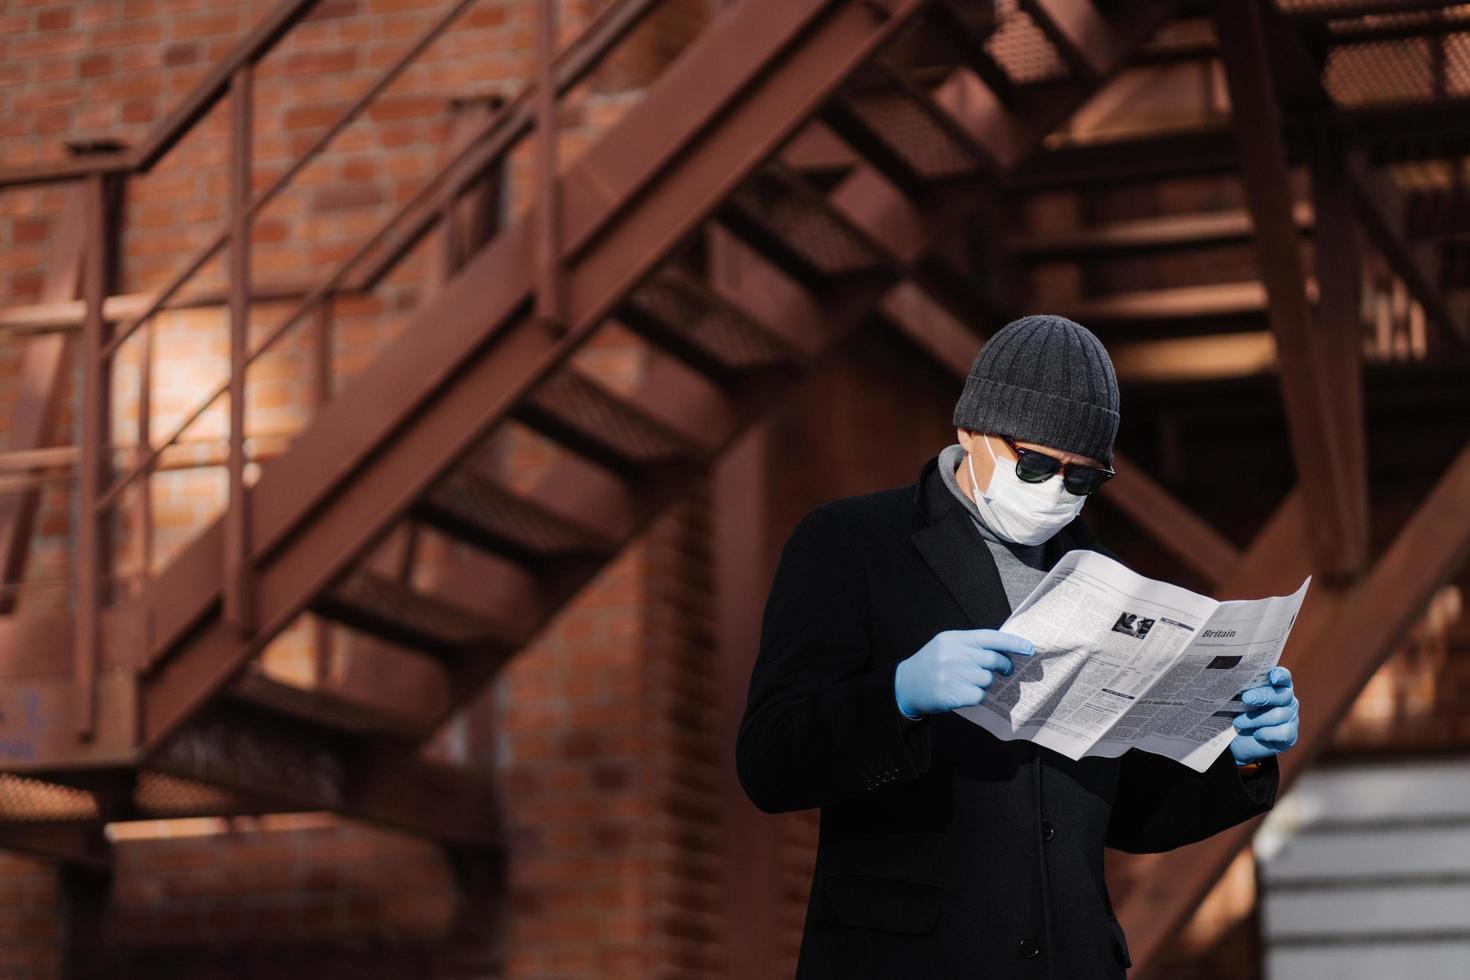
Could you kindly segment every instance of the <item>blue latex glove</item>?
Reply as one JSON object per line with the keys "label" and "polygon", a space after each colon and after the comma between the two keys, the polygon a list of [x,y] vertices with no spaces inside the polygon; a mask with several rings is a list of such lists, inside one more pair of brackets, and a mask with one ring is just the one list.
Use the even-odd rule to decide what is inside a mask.
{"label": "blue latex glove", "polygon": [[1242,701],[1252,709],[1235,716],[1232,722],[1237,731],[1229,746],[1237,766],[1268,758],[1292,746],[1298,738],[1299,703],[1294,693],[1290,671],[1285,666],[1277,665],[1268,674],[1269,685],[1249,688],[1242,695]]}
{"label": "blue latex glove", "polygon": [[900,711],[910,719],[981,703],[996,673],[1009,674],[1015,669],[1008,654],[1033,655],[1036,649],[1031,642],[1017,635],[990,629],[954,629],[939,632],[914,654],[899,663],[895,671],[895,699]]}

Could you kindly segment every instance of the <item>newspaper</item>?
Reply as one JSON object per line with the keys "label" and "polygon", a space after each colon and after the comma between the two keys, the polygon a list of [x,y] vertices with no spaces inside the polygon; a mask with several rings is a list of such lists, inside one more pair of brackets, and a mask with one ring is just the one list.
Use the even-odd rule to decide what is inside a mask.
{"label": "newspaper", "polygon": [[1250,709],[1239,697],[1245,689],[1265,684],[1269,670],[1276,665],[1312,578],[1310,574],[1292,595],[1251,600],[1221,601],[1142,576],[1100,553],[1074,549],[1063,556],[999,629],[1030,639],[1037,649],[1033,656],[1015,655],[1012,675],[997,675],[981,704],[954,711],[1003,739],[1029,739],[1075,760],[1087,756],[1115,757],[1133,747],[1167,756],[1203,773],[1236,735],[1232,717]]}

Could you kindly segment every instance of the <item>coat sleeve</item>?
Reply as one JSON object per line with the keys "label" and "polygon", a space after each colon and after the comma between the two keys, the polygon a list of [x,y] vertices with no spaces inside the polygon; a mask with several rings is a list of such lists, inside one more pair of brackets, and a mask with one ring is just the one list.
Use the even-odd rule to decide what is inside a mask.
{"label": "coat sleeve", "polygon": [[1134,853],[1165,851],[1204,839],[1272,808],[1279,782],[1279,761],[1272,755],[1256,771],[1241,774],[1227,748],[1203,774],[1164,756],[1130,748],[1121,758],[1121,769],[1108,829],[1107,846]]}
{"label": "coat sleeve", "polygon": [[899,660],[873,665],[869,639],[869,595],[857,524],[835,501],[812,509],[797,525],[782,550],[763,613],[758,650],[736,744],[736,769],[743,789],[755,805],[766,813],[805,809],[873,793],[919,776],[930,763],[930,723],[927,715],[912,721],[899,712],[894,695],[894,673]]}

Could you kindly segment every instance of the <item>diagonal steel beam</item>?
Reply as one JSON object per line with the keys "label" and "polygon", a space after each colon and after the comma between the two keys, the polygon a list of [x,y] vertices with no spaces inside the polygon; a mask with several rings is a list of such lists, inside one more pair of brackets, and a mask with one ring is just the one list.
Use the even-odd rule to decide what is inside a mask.
{"label": "diagonal steel beam", "polygon": [[1306,280],[1294,218],[1290,178],[1282,136],[1282,116],[1267,50],[1262,0],[1213,0],[1212,9],[1226,70],[1241,175],[1255,229],[1257,268],[1268,297],[1268,318],[1278,346],[1282,390],[1298,478],[1308,502],[1309,530],[1315,569],[1327,576],[1352,576],[1363,567],[1367,554],[1367,530],[1353,502],[1359,495],[1350,487],[1354,476],[1348,440],[1361,437],[1344,429],[1348,421],[1333,406],[1341,384],[1360,385],[1360,375],[1345,377],[1335,367],[1328,330],[1351,329],[1348,325],[1315,326],[1304,287]]}
{"label": "diagonal steel beam", "polygon": [[1362,366],[1362,257],[1354,206],[1353,182],[1345,158],[1350,159],[1340,128],[1319,122],[1308,156],[1315,227],[1313,238],[1314,263],[1318,287],[1318,338],[1329,390],[1335,395],[1330,404],[1336,415],[1336,430],[1340,435],[1345,481],[1339,492],[1343,499],[1349,523],[1358,536],[1351,542],[1354,563],[1365,562],[1371,534]]}
{"label": "diagonal steel beam", "polygon": [[1109,63],[1118,61],[1123,51],[1124,39],[1115,37],[1108,23],[1092,2],[1066,2],[1062,0],[1021,0],[1021,8],[1027,12],[1055,47],[1061,58],[1075,74],[1089,84],[1096,84],[1105,76]]}

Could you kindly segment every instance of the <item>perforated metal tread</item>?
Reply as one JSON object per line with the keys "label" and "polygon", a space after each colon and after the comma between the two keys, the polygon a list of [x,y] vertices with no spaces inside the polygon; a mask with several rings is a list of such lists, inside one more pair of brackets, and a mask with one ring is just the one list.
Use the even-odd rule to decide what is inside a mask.
{"label": "perforated metal tread", "polygon": [[311,608],[319,614],[425,652],[444,654],[454,654],[489,646],[512,649],[525,640],[512,630],[475,614],[469,610],[416,590],[406,584],[369,570],[358,569],[313,603]]}
{"label": "perforated metal tread", "polygon": [[619,543],[569,521],[535,502],[477,475],[457,470],[441,481],[416,508],[415,514],[427,523],[485,549],[534,567],[567,555],[592,555],[608,557],[616,553]]}
{"label": "perforated metal tread", "polygon": [[796,364],[803,358],[801,352],[760,323],[710,292],[690,274],[665,266],[646,279],[619,308],[617,319],[701,372],[717,379],[732,379],[741,372],[774,365]]}
{"label": "perforated metal tread", "polygon": [[[135,778],[122,772],[84,774],[86,778],[101,784],[113,776],[119,793],[107,820],[126,821],[251,814],[277,810],[231,791],[196,781],[144,769],[137,771]],[[89,823],[102,819],[96,796],[82,783],[72,785],[52,779],[73,778],[57,775],[42,779],[0,773],[0,839],[6,827]]]}
{"label": "perforated metal tread", "polygon": [[395,713],[384,707],[363,704],[328,692],[303,688],[281,682],[253,669],[241,677],[230,687],[229,700],[280,717],[293,718],[333,732],[361,736],[381,735],[418,740],[426,735],[425,727],[417,718]]}
{"label": "perforated metal tread", "polygon": [[92,794],[82,789],[11,774],[0,774],[0,825],[76,822],[99,819],[99,812]]}
{"label": "perforated metal tread", "polygon": [[616,472],[635,475],[641,466],[680,458],[703,459],[703,452],[692,441],[622,399],[601,384],[564,365],[534,389],[516,410],[516,418],[578,453]]}
{"label": "perforated metal tread", "polygon": [[757,172],[739,186],[721,210],[719,219],[754,247],[808,286],[820,287],[824,280],[876,270],[883,266],[882,257],[832,211],[810,196],[804,195],[771,166]]}
{"label": "perforated metal tread", "polygon": [[996,160],[973,140],[965,137],[934,101],[928,89],[893,67],[866,66],[822,114],[833,128],[898,185],[912,193],[932,182],[967,176],[977,177],[995,172]]}

